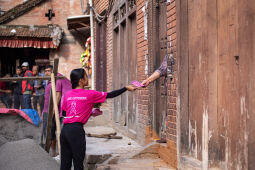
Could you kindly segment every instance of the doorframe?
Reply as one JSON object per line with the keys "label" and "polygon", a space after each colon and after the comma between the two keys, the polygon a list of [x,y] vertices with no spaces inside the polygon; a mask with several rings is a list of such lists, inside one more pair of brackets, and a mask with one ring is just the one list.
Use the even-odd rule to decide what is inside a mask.
{"label": "doorframe", "polygon": [[[107,70],[106,66],[107,62],[106,42],[106,31],[105,29],[102,33],[102,28],[103,26],[106,30],[107,25],[107,23],[106,25],[107,20],[103,20],[102,22],[96,22],[96,57],[96,89],[99,91],[106,91],[107,87]],[[98,75],[100,71],[99,72],[100,62],[103,61],[105,65],[103,71],[103,82],[101,88],[100,85],[99,80],[101,76],[101,75]],[[104,38],[104,42],[102,45],[100,41],[100,36],[97,34],[101,34],[103,33]],[[100,57],[101,53],[101,49],[102,47],[105,55]],[[102,74],[102,70],[101,73]]]}
{"label": "doorframe", "polygon": [[[152,35],[153,36],[148,36],[148,65],[149,65],[148,69],[148,73],[149,75],[153,74],[155,70],[159,67],[161,61],[156,59],[162,57],[161,55],[160,57],[160,40],[159,35],[160,37],[159,28],[159,18],[160,12],[158,8],[159,8],[159,3],[161,3],[157,0],[150,0],[148,3],[148,35]],[[151,135],[157,135],[152,137],[157,137],[161,136],[161,132],[162,124],[157,125],[157,123],[158,119],[163,120],[163,115],[159,115],[162,117],[157,117],[157,96],[160,95],[161,97],[161,94],[157,94],[157,89],[156,91],[157,84],[161,80],[157,80],[157,82],[154,82],[151,86],[147,87],[149,88],[149,104],[148,108],[149,112],[149,124],[152,125],[153,134]],[[166,95],[165,107],[166,115],[167,113],[167,99],[168,97]],[[167,0],[163,2],[167,3]],[[167,27],[167,21],[166,23],[166,29]],[[167,37],[167,33],[166,31],[166,35]],[[167,18],[167,13],[166,16]]]}
{"label": "doorframe", "polygon": [[181,160],[181,156],[186,154],[189,152],[188,145],[188,136],[189,126],[188,128],[189,122],[189,88],[188,90],[189,84],[189,74],[188,70],[189,66],[189,53],[188,44],[189,40],[188,31],[188,0],[183,0],[181,1],[176,1],[176,18],[177,24],[176,22],[177,44],[177,98],[177,157],[178,163],[177,167],[180,168]]}

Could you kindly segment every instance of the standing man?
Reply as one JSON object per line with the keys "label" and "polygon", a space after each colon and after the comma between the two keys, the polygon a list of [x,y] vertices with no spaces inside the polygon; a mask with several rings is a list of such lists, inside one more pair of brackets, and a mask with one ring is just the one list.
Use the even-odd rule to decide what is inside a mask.
{"label": "standing man", "polygon": [[[45,86],[44,82],[46,81],[40,80],[35,80],[34,83],[34,90],[35,92],[33,96],[33,107],[38,113],[41,118],[41,114],[43,110],[44,104],[44,98]],[[42,77],[44,75],[40,73],[39,72],[39,67],[36,65],[34,65],[32,69],[33,75],[34,76],[38,76]],[[40,107],[40,112],[38,112],[37,106],[38,102]]]}
{"label": "standing man", "polygon": [[[31,97],[33,92],[33,81],[31,80],[23,80],[22,83],[22,91],[24,103],[24,109],[32,109],[31,101]],[[28,62],[23,62],[22,67],[22,69],[24,73],[24,77],[32,77],[33,75],[33,73],[29,70],[29,66]]]}
{"label": "standing man", "polygon": [[[63,78],[56,81],[56,89],[57,103],[59,107],[60,118],[62,121],[62,112],[61,108],[64,96],[66,93],[67,92],[71,90],[72,88],[71,82],[67,78]],[[48,111],[50,96],[51,87],[51,83],[49,80],[48,83],[45,89],[45,99],[43,113],[43,134],[46,138],[46,131],[48,116]],[[52,120],[51,139],[51,144],[52,156],[55,157],[56,155],[56,135],[55,130],[56,132],[56,126],[55,117],[54,115]],[[45,74],[46,76],[50,76],[53,71],[53,67],[52,65],[48,65],[45,69]],[[57,76],[62,76],[59,72]]]}
{"label": "standing man", "polygon": [[[22,110],[24,107],[23,101],[22,88],[22,80],[17,80],[19,81],[14,81],[13,83],[14,89],[13,93],[14,99],[14,108],[16,109],[20,109],[20,106]],[[14,77],[22,77],[22,70],[20,66],[17,66],[16,69],[16,75],[15,73]]]}

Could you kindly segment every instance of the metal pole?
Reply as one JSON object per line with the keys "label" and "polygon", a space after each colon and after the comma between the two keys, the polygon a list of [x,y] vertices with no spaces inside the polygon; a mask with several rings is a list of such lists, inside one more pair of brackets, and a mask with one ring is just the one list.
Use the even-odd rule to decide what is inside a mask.
{"label": "metal pole", "polygon": [[91,54],[92,70],[92,75],[91,77],[92,83],[91,85],[93,91],[95,88],[94,83],[95,85],[94,78],[94,32],[93,17],[93,13],[92,4],[92,0],[88,1],[90,2],[90,23],[91,39]]}

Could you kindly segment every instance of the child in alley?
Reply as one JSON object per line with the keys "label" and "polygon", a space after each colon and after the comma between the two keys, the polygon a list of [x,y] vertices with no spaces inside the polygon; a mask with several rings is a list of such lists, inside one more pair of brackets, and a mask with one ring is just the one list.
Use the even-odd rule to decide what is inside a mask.
{"label": "child in alley", "polygon": [[134,86],[130,85],[114,91],[110,92],[100,92],[92,90],[85,90],[84,87],[88,85],[88,78],[86,73],[84,69],[80,68],[79,69],[75,69],[71,71],[70,77],[72,85],[72,90],[66,93],[63,103],[62,108],[63,112],[63,116],[65,116],[63,123],[64,125],[62,129],[60,137],[61,147],[61,170],[71,170],[72,160],[73,160],[75,170],[83,170],[83,161],[85,157],[86,146],[85,135],[84,131],[83,126],[88,120],[91,114],[93,107],[94,103],[103,103],[108,98],[113,98],[120,95],[126,91],[126,90],[130,91],[134,91],[136,89]]}

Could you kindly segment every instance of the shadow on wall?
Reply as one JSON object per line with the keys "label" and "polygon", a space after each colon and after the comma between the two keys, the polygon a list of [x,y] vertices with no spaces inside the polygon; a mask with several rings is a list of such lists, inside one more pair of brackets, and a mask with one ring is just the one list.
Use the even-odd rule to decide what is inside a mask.
{"label": "shadow on wall", "polygon": [[90,35],[90,29],[86,28],[80,28],[82,29],[70,30],[70,32],[73,37],[75,41],[75,42],[79,43],[79,44],[85,51],[85,43],[87,39]]}

